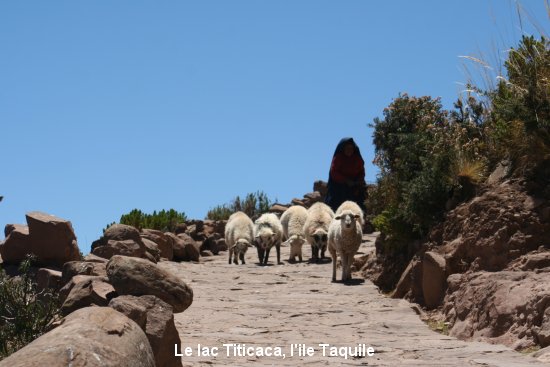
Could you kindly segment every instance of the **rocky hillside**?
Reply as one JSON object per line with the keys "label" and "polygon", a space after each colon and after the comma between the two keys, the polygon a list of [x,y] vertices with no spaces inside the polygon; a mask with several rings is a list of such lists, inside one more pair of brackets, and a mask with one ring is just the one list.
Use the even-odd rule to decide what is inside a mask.
{"label": "rocky hillside", "polygon": [[[467,340],[472,339],[504,344],[519,349],[534,347],[547,347],[550,343],[550,204],[547,200],[528,194],[525,181],[499,179],[494,176],[477,196],[448,212],[443,222],[433,228],[426,241],[414,245],[418,250],[400,277],[392,293],[393,297],[405,298],[423,305],[435,319],[447,324],[451,335]],[[364,275],[381,285],[386,279],[385,275],[393,270],[390,265],[372,255],[363,268]]]}

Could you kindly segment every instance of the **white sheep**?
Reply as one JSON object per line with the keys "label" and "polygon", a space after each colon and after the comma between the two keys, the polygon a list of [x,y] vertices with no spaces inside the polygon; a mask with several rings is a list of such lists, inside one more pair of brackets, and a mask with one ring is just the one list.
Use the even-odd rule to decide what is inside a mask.
{"label": "white sheep", "polygon": [[351,280],[351,267],[354,256],[358,249],[362,241],[362,226],[364,221],[363,217],[363,213],[360,207],[356,203],[349,201],[345,201],[337,210],[335,216],[329,227],[328,238],[328,249],[331,254],[333,266],[332,281],[336,282],[336,271],[337,255],[340,256],[342,265],[342,281],[345,282]]}
{"label": "white sheep", "polygon": [[233,213],[229,218],[225,228],[225,238],[229,254],[229,264],[231,264],[233,255],[234,254],[233,262],[238,265],[238,259],[240,258],[242,264],[245,264],[245,255],[248,247],[253,247],[254,237],[254,226],[252,221],[245,212],[240,212]]}
{"label": "white sheep", "polygon": [[312,259],[319,260],[319,251],[320,253],[320,258],[324,259],[327,246],[328,232],[329,226],[334,216],[334,213],[330,207],[323,203],[319,202],[314,204],[308,209],[308,213],[304,227],[304,232],[307,242],[311,245],[312,253]]}
{"label": "white sheep", "polygon": [[278,217],[272,213],[264,213],[255,221],[254,232],[255,244],[257,248],[259,260],[260,264],[266,265],[269,257],[269,253],[272,247],[275,246],[277,253],[277,264],[280,264],[280,249],[282,241],[283,231],[281,223]]}
{"label": "white sheep", "polygon": [[305,242],[305,237],[303,229],[308,214],[307,209],[301,206],[295,205],[287,209],[280,218],[283,230],[283,235],[286,240],[285,243],[290,245],[290,249],[289,262],[294,262],[297,256],[302,263],[302,246]]}

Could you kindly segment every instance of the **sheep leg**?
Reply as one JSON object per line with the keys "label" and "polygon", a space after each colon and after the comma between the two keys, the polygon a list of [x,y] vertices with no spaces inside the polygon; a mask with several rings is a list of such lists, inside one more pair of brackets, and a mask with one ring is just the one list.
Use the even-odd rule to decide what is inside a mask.
{"label": "sheep leg", "polygon": [[326,247],[322,247],[321,251],[321,255],[320,258],[323,259],[325,258],[325,255]]}
{"label": "sheep leg", "polygon": [[262,264],[263,264],[264,254],[264,249],[259,246],[257,248],[259,263]]}
{"label": "sheep leg", "polygon": [[239,257],[240,257],[241,263],[241,264],[245,264],[245,262],[244,253],[241,253]]}
{"label": "sheep leg", "polygon": [[330,254],[331,253],[333,269],[332,274],[332,282],[336,282],[336,264],[337,260],[336,251],[334,251],[331,249],[329,249]]}
{"label": "sheep leg", "polygon": [[270,251],[271,249],[271,247],[268,247],[265,251],[265,255],[263,263],[265,265],[267,265],[268,260]]}
{"label": "sheep leg", "polygon": [[347,254],[342,253],[341,255],[342,271],[342,282],[346,282],[347,280]]}
{"label": "sheep leg", "polygon": [[228,251],[229,255],[228,264],[231,264],[232,260],[232,255],[233,251],[231,249]]}
{"label": "sheep leg", "polygon": [[280,244],[277,244],[276,246],[277,260],[277,264],[281,264],[280,257]]}

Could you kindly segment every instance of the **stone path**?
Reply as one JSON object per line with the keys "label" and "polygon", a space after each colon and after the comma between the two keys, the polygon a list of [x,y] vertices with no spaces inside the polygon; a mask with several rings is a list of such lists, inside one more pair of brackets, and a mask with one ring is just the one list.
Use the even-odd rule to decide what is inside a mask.
{"label": "stone path", "polygon": [[[400,366],[541,366],[546,365],[503,346],[474,342],[464,342],[432,331],[421,321],[408,302],[389,298],[379,293],[376,287],[368,281],[347,285],[330,282],[331,264],[287,263],[288,247],[282,250],[283,265],[258,266],[255,248],[246,255],[247,265],[227,265],[227,253],[223,252],[218,256],[201,259],[201,264],[162,262],[161,266],[175,273],[191,285],[194,291],[194,301],[191,307],[183,313],[176,314],[175,320],[184,348],[191,347],[191,356],[182,356],[183,366],[259,365],[264,366],[314,366],[337,365]],[[353,347],[349,354],[354,354],[354,347],[360,344],[374,348],[374,355],[357,357],[331,356],[329,346],[324,357],[321,343],[339,347]],[[244,344],[246,348],[253,347],[256,355],[233,356],[234,349],[222,346],[226,343]],[[274,356],[259,356],[256,347],[271,348],[279,347],[286,358]],[[299,357],[296,346],[291,357],[291,344],[303,344],[313,348],[313,355]],[[202,356],[197,353],[197,344],[209,348],[218,347],[218,356]],[[372,251],[374,236],[366,236],[360,252]],[[310,258],[310,251],[305,247],[305,260]],[[275,263],[276,257],[272,252],[269,264]]]}

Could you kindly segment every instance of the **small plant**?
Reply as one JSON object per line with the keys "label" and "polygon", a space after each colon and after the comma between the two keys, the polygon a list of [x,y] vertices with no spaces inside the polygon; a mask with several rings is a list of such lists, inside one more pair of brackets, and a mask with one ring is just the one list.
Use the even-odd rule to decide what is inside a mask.
{"label": "small plant", "polygon": [[29,256],[19,266],[20,276],[9,277],[4,270],[0,268],[0,359],[4,358],[23,347],[46,332],[50,323],[59,316],[60,302],[58,295],[47,289],[39,291],[30,268],[35,258]]}
{"label": "small plant", "polygon": [[230,203],[216,206],[208,211],[206,218],[213,220],[224,220],[228,219],[230,215],[238,211],[243,211],[250,217],[254,217],[267,212],[273,203],[264,192],[258,191],[255,193],[248,193],[244,199],[242,199],[238,196],[233,199]]}
{"label": "small plant", "polygon": [[[128,213],[121,216],[119,223],[132,226],[138,229],[148,228],[157,230],[174,232],[177,225],[186,221],[187,218],[184,212],[178,212],[173,209],[167,210],[155,211],[151,214],[145,213],[138,209],[134,209]],[[114,222],[106,226],[103,231],[104,231],[116,222]]]}

